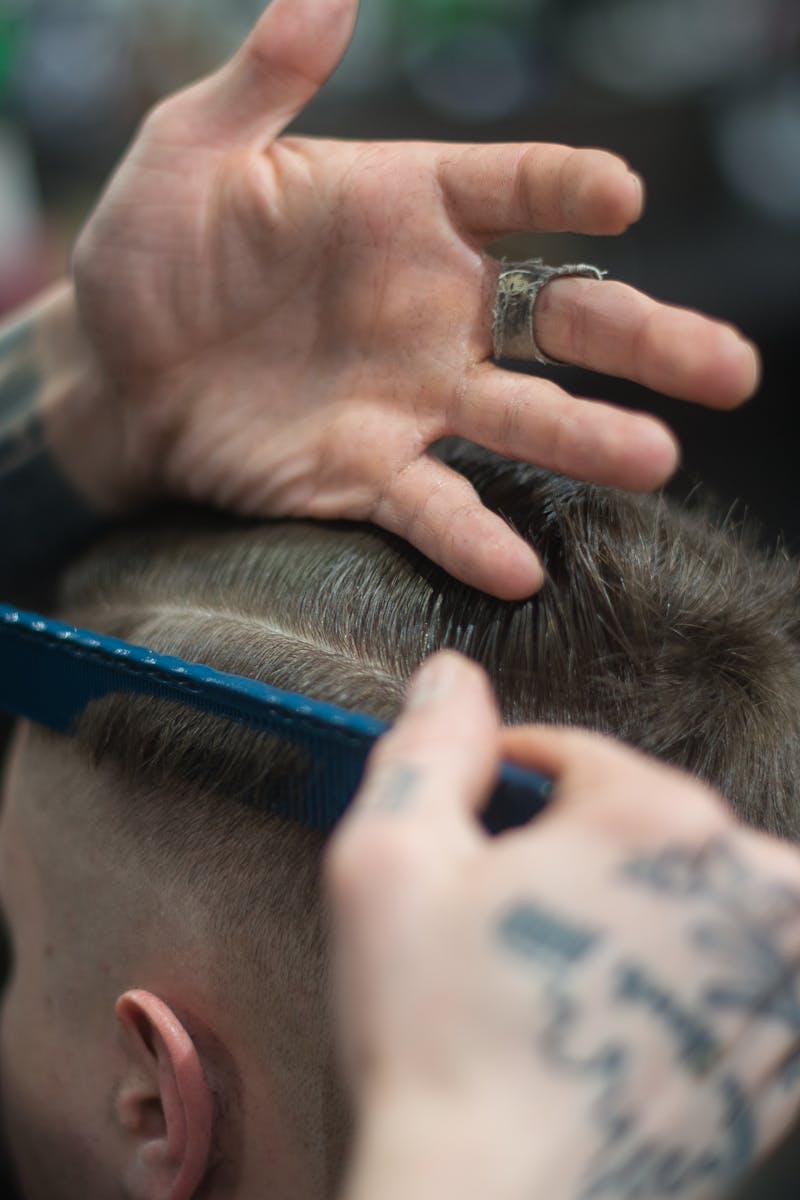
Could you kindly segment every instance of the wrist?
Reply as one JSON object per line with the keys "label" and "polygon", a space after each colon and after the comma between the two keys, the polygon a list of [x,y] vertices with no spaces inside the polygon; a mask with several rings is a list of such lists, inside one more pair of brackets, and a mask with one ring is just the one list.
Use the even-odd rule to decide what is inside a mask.
{"label": "wrist", "polygon": [[0,593],[26,596],[45,583],[65,560],[101,530],[110,516],[132,506],[132,493],[114,443],[118,435],[102,381],[76,319],[71,288],[60,284],[0,329],[0,508],[16,517],[4,525],[0,563]]}
{"label": "wrist", "polygon": [[131,467],[124,407],[116,393],[115,385],[106,376],[83,329],[72,284],[65,282],[56,286],[39,301],[34,320],[35,351],[41,374],[40,416],[46,442],[61,471],[83,500],[100,514],[109,516],[125,514],[144,504],[149,497],[146,483]]}
{"label": "wrist", "polygon": [[363,1107],[342,1200],[435,1200],[531,1200],[540,1182],[544,1193],[555,1198],[559,1194],[558,1179],[547,1166],[548,1148],[537,1144],[534,1125],[528,1118],[524,1122],[503,1103],[495,1105],[488,1096],[471,1104],[423,1094],[371,1104]]}

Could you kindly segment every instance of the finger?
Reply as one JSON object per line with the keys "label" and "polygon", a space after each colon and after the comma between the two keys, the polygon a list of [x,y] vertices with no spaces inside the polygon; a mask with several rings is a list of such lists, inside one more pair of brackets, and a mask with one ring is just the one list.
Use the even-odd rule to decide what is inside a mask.
{"label": "finger", "polygon": [[698,831],[705,834],[711,829],[734,824],[733,813],[714,792],[692,776],[607,737],[588,731],[539,726],[502,730],[499,740],[500,755],[521,766],[532,768],[553,779],[556,784],[553,801],[531,829],[545,821],[571,815],[595,818],[606,827],[610,823],[635,841],[644,832],[662,835],[671,830],[686,834]]}
{"label": "finger", "polygon": [[241,48],[226,65],[217,72],[197,94],[205,103],[205,123],[216,136],[238,142],[273,141],[312,98],[339,64],[350,41],[358,9],[358,0],[272,0],[271,4]]}
{"label": "finger", "polygon": [[532,548],[499,517],[485,507],[471,484],[461,475],[426,454],[400,472],[388,486],[369,516],[371,520],[401,537],[462,582],[502,599],[525,599],[541,588],[544,576],[540,561]]}
{"label": "finger", "polygon": [[441,865],[444,859],[483,837],[476,822],[466,819],[482,805],[496,775],[499,715],[488,679],[479,667],[451,651],[429,658],[411,682],[406,707],[393,728],[375,745],[360,790],[333,837],[327,867],[329,880],[340,903],[363,907],[364,889],[380,893],[390,884],[402,884],[405,873],[415,873],[423,861]]}
{"label": "finger", "polygon": [[534,309],[534,332],[537,343],[549,357],[615,376],[621,376],[665,394],[717,408],[732,408],[748,399],[758,387],[760,366],[757,350],[732,327],[689,310],[662,304],[624,284],[571,277],[553,281],[541,290]]}
{"label": "finger", "polygon": [[466,386],[455,396],[446,430],[506,456],[530,462],[580,480],[637,491],[648,491],[663,484],[671,475],[679,462],[679,451],[673,435],[659,419],[595,401],[575,398],[551,381],[504,371],[486,362],[474,370]]}
{"label": "finger", "polygon": [[459,818],[476,810],[484,800],[497,771],[498,710],[488,678],[480,667],[453,651],[444,651],[427,660],[410,682],[404,711],[390,732],[380,740],[370,758],[363,787],[356,802],[356,811],[406,813],[412,818],[429,817],[433,812]]}
{"label": "finger", "polygon": [[509,144],[461,147],[436,147],[437,175],[445,203],[456,225],[481,243],[515,232],[533,231],[620,234],[642,215],[644,200],[643,182],[621,158],[602,150],[580,149],[554,144]]}

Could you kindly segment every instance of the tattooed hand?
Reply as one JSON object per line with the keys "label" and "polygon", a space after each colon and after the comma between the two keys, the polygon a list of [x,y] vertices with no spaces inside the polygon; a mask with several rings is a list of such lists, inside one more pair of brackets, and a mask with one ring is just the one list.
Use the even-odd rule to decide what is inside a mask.
{"label": "tattooed hand", "polygon": [[[530,547],[499,517],[485,509],[469,484],[426,452],[433,441],[450,433],[578,477],[637,490],[661,485],[678,459],[673,437],[654,419],[574,398],[550,381],[510,373],[492,364],[491,316],[498,268],[483,247],[502,234],[532,230],[619,234],[642,215],[642,183],[619,158],[605,152],[552,145],[447,146],[416,142],[366,143],[279,136],[339,63],[350,36],[358,0],[275,0],[238,53],[214,75],[162,103],[149,118],[77,244],[74,279],[81,326],[101,378],[103,405],[73,438],[64,466],[93,500],[112,508],[168,493],[252,514],[369,519],[403,536],[459,578],[504,598],[527,596],[540,585],[543,573]],[[668,308],[619,283],[562,278],[545,289],[536,310],[536,340],[549,356],[638,381],[677,397],[726,409],[743,401],[757,383],[757,356],[735,331],[695,314]]]}
{"label": "tattooed hand", "polygon": [[[414,683],[407,712],[376,749],[358,801],[333,839],[326,870],[336,923],[339,1014],[345,1066],[354,1090],[360,1130],[346,1200],[445,1199],[646,1200],[724,1196],[786,1130],[800,1103],[800,858],[792,848],[740,827],[720,799],[687,776],[593,735],[556,729],[501,730],[489,686],[479,670],[450,653],[431,660]],[[490,839],[473,816],[487,796],[500,756],[548,773],[557,783],[549,811],[528,828]]]}

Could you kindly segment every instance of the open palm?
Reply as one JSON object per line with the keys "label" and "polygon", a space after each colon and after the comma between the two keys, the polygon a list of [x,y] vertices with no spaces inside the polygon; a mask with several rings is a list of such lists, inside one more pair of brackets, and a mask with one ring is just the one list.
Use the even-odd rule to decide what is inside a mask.
{"label": "open palm", "polygon": [[[676,466],[677,451],[670,433],[654,419],[571,397],[554,383],[502,370],[492,362],[491,325],[497,266],[482,247],[503,234],[527,230],[620,233],[642,212],[641,184],[620,159],[602,151],[547,145],[452,146],[423,143],[365,143],[279,136],[336,66],[349,40],[358,0],[275,0],[239,53],[216,74],[163,103],[150,117],[78,242],[73,269],[82,319],[121,408],[124,454],[149,493],[167,492],[253,514],[370,519],[403,536],[458,577],[502,597],[522,597],[539,587],[542,572],[534,554],[501,519],[484,508],[468,483],[426,452],[440,436],[456,434],[518,459],[529,460],[573,476],[637,490],[659,486]],[[551,356],[637,380],[678,397],[725,407],[741,402],[753,388],[758,367],[752,350],[734,331],[693,313],[667,308],[620,284],[567,278],[547,286],[536,307],[536,339]]]}

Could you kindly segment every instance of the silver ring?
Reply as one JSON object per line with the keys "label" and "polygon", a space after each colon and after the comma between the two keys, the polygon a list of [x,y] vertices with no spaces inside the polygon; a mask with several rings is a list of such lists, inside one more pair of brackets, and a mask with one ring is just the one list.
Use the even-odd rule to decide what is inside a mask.
{"label": "silver ring", "polygon": [[539,257],[522,262],[502,264],[497,286],[497,293],[493,317],[494,358],[537,362],[556,366],[564,364],[545,355],[536,343],[533,327],[534,308],[540,292],[550,282],[557,277],[576,276],[603,280],[607,273],[594,266],[586,264],[573,264],[556,267],[548,266]]}

